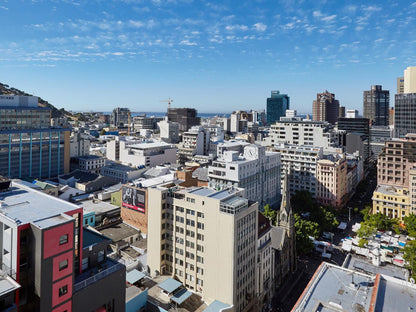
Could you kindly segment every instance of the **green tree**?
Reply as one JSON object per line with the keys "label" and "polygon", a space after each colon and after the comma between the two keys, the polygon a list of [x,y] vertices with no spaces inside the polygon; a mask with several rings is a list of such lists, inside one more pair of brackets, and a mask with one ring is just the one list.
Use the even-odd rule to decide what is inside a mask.
{"label": "green tree", "polygon": [[408,216],[404,217],[404,219],[403,219],[405,227],[409,236],[414,237],[416,237],[416,216],[415,214],[411,214]]}
{"label": "green tree", "polygon": [[407,262],[407,267],[410,271],[411,277],[416,280],[416,240],[413,240],[408,242],[404,248],[404,253],[403,257]]}
{"label": "green tree", "polygon": [[297,191],[294,196],[292,196],[291,200],[291,204],[294,211],[295,212],[299,213],[308,212],[313,212],[314,208],[314,201],[312,195],[309,191],[303,190],[305,191]]}
{"label": "green tree", "polygon": [[367,217],[366,223],[370,226],[377,228],[375,229],[386,231],[391,230],[393,225],[396,221],[381,213],[377,213],[375,214],[369,215],[368,219]]}
{"label": "green tree", "polygon": [[326,208],[321,206],[317,206],[314,210],[311,217],[311,221],[315,222],[319,225],[320,231],[329,231],[333,230],[333,228],[339,225],[339,222],[336,220],[334,212],[331,211],[328,207]]}
{"label": "green tree", "polygon": [[362,248],[368,244],[368,240],[364,238],[360,238],[358,246]]}
{"label": "green tree", "polygon": [[272,222],[272,225],[276,225],[277,219],[277,211],[271,208],[270,207],[268,203],[265,207],[264,205],[264,210],[263,215],[267,218]]}
{"label": "green tree", "polygon": [[358,237],[363,238],[368,238],[375,234],[377,230],[376,228],[367,224],[363,222],[362,224],[361,222],[361,226],[357,233]]}
{"label": "green tree", "polygon": [[318,223],[303,219],[300,215],[295,213],[294,217],[295,217],[296,244],[298,254],[304,254],[302,255],[308,254],[312,251],[313,247],[313,243],[309,237],[317,238],[320,232]]}
{"label": "green tree", "polygon": [[362,211],[361,209],[361,213],[363,216],[364,221],[365,221],[370,217],[370,213],[372,209],[372,207],[370,206],[366,206]]}

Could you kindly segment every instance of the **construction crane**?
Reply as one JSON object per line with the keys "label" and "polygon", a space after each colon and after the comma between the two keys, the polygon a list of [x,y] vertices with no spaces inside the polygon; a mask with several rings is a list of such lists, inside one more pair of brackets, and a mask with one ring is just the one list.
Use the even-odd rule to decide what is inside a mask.
{"label": "construction crane", "polygon": [[162,100],[159,102],[167,102],[168,104],[168,111],[171,107],[171,103],[173,102],[173,99],[171,99],[170,96],[168,100]]}

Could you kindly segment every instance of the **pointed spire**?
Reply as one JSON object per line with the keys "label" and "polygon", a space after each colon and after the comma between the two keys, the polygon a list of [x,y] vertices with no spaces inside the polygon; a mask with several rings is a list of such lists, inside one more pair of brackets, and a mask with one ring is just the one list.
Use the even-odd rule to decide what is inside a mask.
{"label": "pointed spire", "polygon": [[286,168],[285,172],[283,189],[280,210],[279,223],[282,227],[291,228],[294,224],[294,219],[290,202],[289,180],[290,170],[289,172]]}

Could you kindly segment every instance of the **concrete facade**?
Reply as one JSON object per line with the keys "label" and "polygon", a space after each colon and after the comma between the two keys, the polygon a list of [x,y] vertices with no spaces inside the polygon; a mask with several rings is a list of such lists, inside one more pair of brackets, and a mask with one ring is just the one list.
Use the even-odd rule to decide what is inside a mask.
{"label": "concrete facade", "polygon": [[244,148],[244,154],[240,157],[238,152],[234,151],[228,151],[224,152],[223,157],[216,160],[208,169],[209,185],[214,188],[222,188],[231,186],[244,188],[246,198],[258,202],[261,210],[265,204],[273,205],[277,204],[280,199],[280,186],[281,164],[279,153],[266,152],[265,147],[254,145],[249,145]]}
{"label": "concrete facade", "polygon": [[217,300],[232,306],[231,311],[247,311],[253,306],[255,299],[256,276],[255,272],[257,252],[257,226],[258,208],[257,203],[253,203],[241,197],[242,193],[241,189],[217,191],[205,188],[197,188],[179,189],[173,185],[148,189],[149,209],[148,264],[152,274],[172,274],[189,289],[201,294],[205,302],[209,304]]}

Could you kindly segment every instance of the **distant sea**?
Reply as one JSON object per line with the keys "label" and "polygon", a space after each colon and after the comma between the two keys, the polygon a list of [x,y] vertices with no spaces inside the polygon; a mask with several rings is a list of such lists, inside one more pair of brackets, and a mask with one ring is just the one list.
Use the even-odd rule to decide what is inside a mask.
{"label": "distant sea", "polygon": [[[154,116],[155,117],[164,117],[166,114],[166,112],[132,112],[131,115],[133,117],[143,115],[145,114],[148,117]],[[218,113],[197,113],[197,116],[203,118],[211,118],[216,116],[225,117],[230,117],[230,114]],[[103,114],[111,114],[111,112],[103,112]]]}

